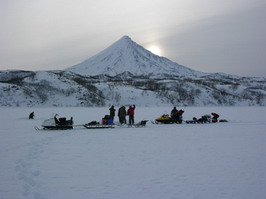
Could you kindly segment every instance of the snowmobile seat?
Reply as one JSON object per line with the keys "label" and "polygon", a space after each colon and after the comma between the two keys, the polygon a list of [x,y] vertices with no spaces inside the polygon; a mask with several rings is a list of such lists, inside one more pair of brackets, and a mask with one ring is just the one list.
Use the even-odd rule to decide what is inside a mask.
{"label": "snowmobile seat", "polygon": [[64,117],[58,119],[58,123],[56,124],[61,125],[72,125],[73,124],[73,120],[72,116],[70,120],[68,120]]}
{"label": "snowmobile seat", "polygon": [[60,124],[61,123],[65,123],[66,122],[66,118],[64,117],[60,118],[59,119]]}

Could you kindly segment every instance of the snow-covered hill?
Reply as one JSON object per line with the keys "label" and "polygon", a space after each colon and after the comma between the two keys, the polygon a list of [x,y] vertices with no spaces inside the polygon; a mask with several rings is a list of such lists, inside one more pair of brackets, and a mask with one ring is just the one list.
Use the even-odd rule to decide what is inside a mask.
{"label": "snow-covered hill", "polygon": [[75,73],[80,74],[87,76],[91,76],[105,74],[105,75],[114,76],[126,72],[128,72],[136,76],[144,75],[149,76],[158,76],[162,77],[164,75],[175,76],[198,77],[204,75],[204,73],[196,71],[171,61],[169,59],[162,57],[156,55],[147,50],[133,41],[127,36],[125,36],[101,52],[79,64],[66,69],[67,71],[71,71]]}
{"label": "snow-covered hill", "polygon": [[0,105],[3,106],[108,106],[112,104],[117,106],[121,105],[136,104],[139,106],[167,106],[171,105],[182,106],[208,106],[227,105],[231,106],[266,105],[266,80],[263,78],[234,78],[227,76],[222,77],[209,75],[198,78],[185,77],[159,78],[154,79],[141,76],[134,76],[129,73],[121,74],[113,77],[105,75],[87,77],[70,72],[62,71],[41,71],[37,72],[27,71],[0,71]]}

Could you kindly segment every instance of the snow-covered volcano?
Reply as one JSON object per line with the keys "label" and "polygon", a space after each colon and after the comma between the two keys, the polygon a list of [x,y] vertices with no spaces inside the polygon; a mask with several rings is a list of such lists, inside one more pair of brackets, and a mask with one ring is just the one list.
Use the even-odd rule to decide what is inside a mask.
{"label": "snow-covered volcano", "polygon": [[178,64],[166,58],[158,56],[152,53],[136,43],[137,42],[132,41],[130,37],[124,35],[123,37],[101,52],[79,64],[78,64],[66,69],[75,73],[80,74],[87,76],[101,75],[102,74],[113,76],[126,72],[128,72],[138,76],[143,75],[155,76],[164,74],[168,75],[181,76],[200,76],[204,73],[199,72]]}

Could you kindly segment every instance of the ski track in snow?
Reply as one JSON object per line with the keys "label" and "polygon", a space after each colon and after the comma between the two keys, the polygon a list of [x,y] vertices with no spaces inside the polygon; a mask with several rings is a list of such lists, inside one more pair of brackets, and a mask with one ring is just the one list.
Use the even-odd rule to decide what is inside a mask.
{"label": "ski track in snow", "polygon": [[[211,199],[215,198],[232,199],[263,199],[266,193],[265,188],[266,161],[264,157],[266,140],[265,133],[266,122],[264,116],[266,107],[215,107],[203,108],[189,107],[185,109],[184,120],[216,110],[224,118],[228,119],[230,123],[204,124],[164,125],[154,125],[150,123],[144,128],[123,128],[90,130],[79,127],[73,130],[59,131],[35,131],[33,126],[40,126],[41,122],[55,112],[67,117],[73,116],[76,124],[88,122],[105,115],[109,108],[46,108],[35,108],[36,120],[29,120],[24,116],[31,112],[32,108],[4,108],[0,119],[3,123],[0,128],[1,135],[0,146],[0,199],[19,199],[82,198],[105,199],[121,198],[130,199],[155,199],[176,198],[190,199],[198,198]],[[168,107],[148,108],[136,107],[136,121],[147,119],[152,120],[172,109]],[[251,114],[249,119],[246,113]]]}
{"label": "ski track in snow", "polygon": [[38,165],[38,161],[40,161],[40,158],[41,154],[45,152],[45,150],[51,142],[55,139],[62,137],[62,135],[54,135],[56,136],[45,138],[41,139],[43,140],[33,142],[29,144],[29,148],[27,153],[20,159],[16,161],[16,167],[15,165],[18,180],[21,182],[23,188],[21,193],[23,197],[28,198],[40,199],[44,199],[41,189],[40,190],[41,184],[37,178],[41,173],[40,169]]}

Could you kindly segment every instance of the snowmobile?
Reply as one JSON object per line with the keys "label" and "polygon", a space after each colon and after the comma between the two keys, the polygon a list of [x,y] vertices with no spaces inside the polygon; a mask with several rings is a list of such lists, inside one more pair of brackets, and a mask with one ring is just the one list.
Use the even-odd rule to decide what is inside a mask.
{"label": "snowmobile", "polygon": [[172,118],[167,114],[166,114],[162,115],[162,116],[155,119],[155,124],[170,124],[177,123],[177,120]]}
{"label": "snowmobile", "polygon": [[60,130],[73,129],[73,120],[72,116],[70,120],[67,120],[65,117],[57,118],[58,115],[57,114],[53,115],[50,119],[45,120],[42,124],[43,129],[54,130]]}

